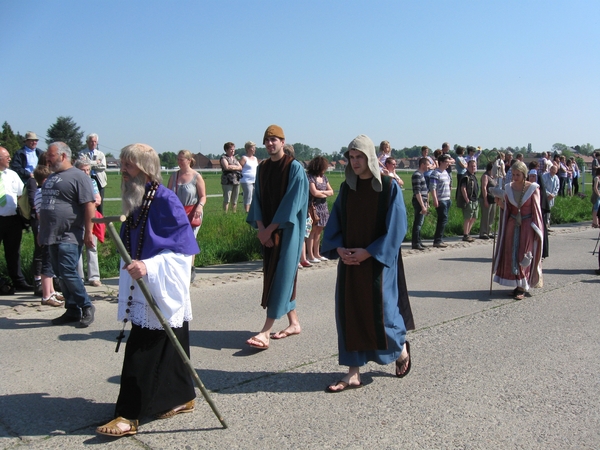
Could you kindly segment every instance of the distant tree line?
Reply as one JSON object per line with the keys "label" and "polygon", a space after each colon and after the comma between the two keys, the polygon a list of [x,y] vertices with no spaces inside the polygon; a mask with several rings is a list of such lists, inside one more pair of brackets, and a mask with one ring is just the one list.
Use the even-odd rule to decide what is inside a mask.
{"label": "distant tree line", "polygon": [[[63,141],[70,147],[74,154],[85,148],[84,133],[71,116],[59,116],[46,132],[46,137],[45,141],[47,145],[56,141]],[[325,154],[318,148],[314,148],[301,143],[293,144],[296,158],[303,161],[308,161],[317,156],[323,156],[330,162],[342,160],[348,148],[342,146],[338,152],[331,154]],[[24,145],[24,136],[19,132],[14,132],[6,120],[2,126],[2,130],[0,134],[0,145],[6,148],[11,156]],[[531,143],[526,146],[504,147],[488,149],[483,149],[481,162],[495,159],[498,152],[526,153],[532,153]],[[556,143],[551,147],[552,152],[564,153],[569,156],[573,154],[573,150],[583,155],[591,155],[595,150],[593,145],[589,143],[581,145],[570,146],[560,143]],[[421,144],[399,149],[392,148],[391,156],[397,159],[417,157],[421,155]],[[169,168],[177,166],[177,153],[171,152],[162,152],[160,156],[162,165]],[[259,159],[269,158],[265,147],[257,147],[255,156]],[[245,148],[237,148],[235,153],[238,158],[245,154]],[[204,155],[211,159],[219,159],[222,154],[211,154]],[[455,151],[459,144],[454,144]],[[106,156],[113,156],[108,152]],[[379,145],[375,149],[379,151]]]}
{"label": "distant tree line", "polygon": [[[72,117],[59,116],[54,124],[49,127],[46,133],[45,142],[47,146],[53,142],[60,141],[65,142],[70,148],[74,154],[85,148],[85,144],[83,139],[84,133],[74,121]],[[19,132],[14,132],[6,120],[2,126],[2,131],[0,134],[0,145],[6,148],[11,156],[24,145],[24,136]],[[35,130],[26,130],[26,132]]]}

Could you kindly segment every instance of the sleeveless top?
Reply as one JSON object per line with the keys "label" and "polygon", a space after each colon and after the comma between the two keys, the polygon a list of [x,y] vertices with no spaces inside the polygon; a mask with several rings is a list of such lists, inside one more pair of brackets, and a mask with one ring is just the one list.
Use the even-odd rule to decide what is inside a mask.
{"label": "sleeveless top", "polygon": [[242,178],[239,183],[251,184],[255,182],[256,173],[256,169],[258,165],[258,161],[256,157],[252,159],[246,157],[246,162],[242,169]]}
{"label": "sleeveless top", "polygon": [[196,184],[198,175],[200,174],[196,173],[190,182],[183,184],[177,184],[178,176],[178,172],[174,174],[175,178],[173,185],[173,190],[183,205],[186,206],[195,205],[198,201],[198,194]]}

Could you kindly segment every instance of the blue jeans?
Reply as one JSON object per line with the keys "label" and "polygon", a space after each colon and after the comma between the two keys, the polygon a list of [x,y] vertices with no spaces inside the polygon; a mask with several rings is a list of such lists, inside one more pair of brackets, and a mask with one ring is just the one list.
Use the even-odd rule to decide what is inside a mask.
{"label": "blue jeans", "polygon": [[449,211],[451,204],[451,200],[441,200],[437,202],[439,206],[436,208],[437,216],[437,221],[435,233],[434,238],[434,244],[441,243],[444,235],[444,231],[448,221],[448,217]]}
{"label": "blue jeans", "polygon": [[70,314],[79,317],[81,314],[81,309],[92,305],[85,288],[83,282],[78,273],[78,262],[82,252],[82,245],[70,243],[61,243],[49,245],[50,258],[54,273],[59,277],[62,290],[65,300],[65,307]]}
{"label": "blue jeans", "polygon": [[422,226],[424,222],[425,215],[421,214],[421,207],[418,201],[413,197],[412,202],[413,207],[415,212],[414,214],[414,218],[412,230],[412,248],[422,244],[421,238],[420,234]]}

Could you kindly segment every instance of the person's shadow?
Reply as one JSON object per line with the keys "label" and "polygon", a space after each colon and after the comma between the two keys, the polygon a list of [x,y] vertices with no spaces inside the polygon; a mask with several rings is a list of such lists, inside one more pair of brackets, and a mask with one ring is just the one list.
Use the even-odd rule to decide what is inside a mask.
{"label": "person's shadow", "polygon": [[114,404],[99,403],[79,397],[71,398],[52,397],[45,393],[26,393],[0,396],[0,415],[3,426],[0,433],[0,437],[31,436],[42,436],[66,434],[90,434],[90,424],[100,425],[99,421],[113,417],[114,411]]}

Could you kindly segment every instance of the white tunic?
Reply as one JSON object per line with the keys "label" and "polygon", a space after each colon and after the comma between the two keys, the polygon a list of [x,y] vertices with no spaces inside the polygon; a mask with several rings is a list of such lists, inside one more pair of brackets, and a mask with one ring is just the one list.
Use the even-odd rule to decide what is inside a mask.
{"label": "white tunic", "polygon": [[[165,250],[151,258],[142,260],[146,264],[147,274],[143,278],[159,308],[171,327],[180,328],[184,321],[192,321],[192,313],[189,290],[191,271],[191,256]],[[125,264],[121,259],[119,286],[118,320],[122,321],[126,318],[140,327],[151,329],[164,329],[148,304],[136,281],[132,279],[128,272],[122,268]],[[127,307],[131,311],[128,315],[126,311]],[[127,306],[130,301],[132,306]],[[130,286],[134,286],[133,291]]]}

